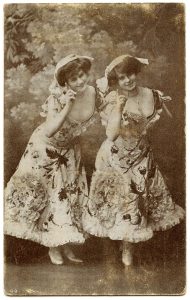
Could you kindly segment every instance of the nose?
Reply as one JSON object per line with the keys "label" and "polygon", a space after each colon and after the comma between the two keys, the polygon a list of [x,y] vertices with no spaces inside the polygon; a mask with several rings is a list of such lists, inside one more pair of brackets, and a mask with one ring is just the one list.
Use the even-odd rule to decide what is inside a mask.
{"label": "nose", "polygon": [[130,79],[128,76],[125,76],[125,83],[129,83]]}
{"label": "nose", "polygon": [[83,84],[84,83],[82,78],[78,78],[77,82],[77,86],[78,84],[79,86]]}

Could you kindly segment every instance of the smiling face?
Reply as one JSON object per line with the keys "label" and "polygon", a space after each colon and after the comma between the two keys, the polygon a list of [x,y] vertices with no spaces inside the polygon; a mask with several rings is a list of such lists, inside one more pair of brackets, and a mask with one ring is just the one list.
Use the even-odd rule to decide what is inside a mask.
{"label": "smiling face", "polygon": [[84,91],[87,86],[89,78],[89,73],[91,66],[91,62],[87,59],[75,59],[75,60],[68,63],[62,67],[57,71],[56,78],[59,85],[62,86],[68,85],[72,90],[76,92],[80,92]]}
{"label": "smiling face", "polygon": [[76,92],[81,92],[85,90],[86,89],[89,77],[88,73],[85,73],[82,69],[78,69],[80,70],[75,74],[71,75],[67,80],[67,83],[72,90]]}
{"label": "smiling face", "polygon": [[126,91],[131,91],[136,88],[137,82],[136,84],[136,79],[137,75],[134,73],[130,75],[128,75],[124,73],[120,73],[116,71],[118,82],[119,87],[123,90]]}
{"label": "smiling face", "polygon": [[136,79],[141,70],[141,64],[136,58],[132,57],[127,57],[119,64],[113,69],[111,71],[108,75],[108,84],[110,87],[117,88],[118,86],[124,91],[130,92],[131,91],[136,88],[137,84]]}

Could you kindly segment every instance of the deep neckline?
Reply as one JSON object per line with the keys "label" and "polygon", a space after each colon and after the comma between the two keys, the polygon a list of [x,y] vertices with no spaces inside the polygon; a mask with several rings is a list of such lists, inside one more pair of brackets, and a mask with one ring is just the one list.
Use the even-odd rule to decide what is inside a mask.
{"label": "deep neckline", "polygon": [[[141,109],[142,114],[135,112],[131,112],[127,110],[126,105],[126,103],[124,108],[123,110],[123,114],[127,113],[127,115],[136,116],[138,118],[146,119],[148,120],[154,115],[155,111],[155,99],[154,95],[153,90],[151,90],[153,97],[153,109],[151,114],[147,116],[143,114],[142,109],[143,108],[139,108],[139,113]],[[140,91],[141,90],[142,92],[142,87],[138,87]]]}
{"label": "deep neckline", "polygon": [[[93,116],[95,112],[96,104],[96,99],[94,99],[93,110],[92,108],[92,113],[87,119],[80,121],[73,118],[68,115],[67,118],[70,123],[82,124],[90,120]],[[90,86],[89,87],[90,89]]]}
{"label": "deep neckline", "polygon": [[81,121],[78,121],[72,118],[69,118],[68,116],[68,120],[70,123],[74,123],[79,125],[87,122],[94,116],[95,112],[95,106],[94,104],[94,108],[92,113],[90,117],[85,120]]}
{"label": "deep neckline", "polygon": [[95,107],[96,109],[95,100],[94,103],[92,113],[88,118],[82,121],[77,120],[73,118],[68,117],[70,116],[67,117],[70,122],[73,123],[71,122],[78,124],[82,124],[89,121],[93,116],[95,113]]}

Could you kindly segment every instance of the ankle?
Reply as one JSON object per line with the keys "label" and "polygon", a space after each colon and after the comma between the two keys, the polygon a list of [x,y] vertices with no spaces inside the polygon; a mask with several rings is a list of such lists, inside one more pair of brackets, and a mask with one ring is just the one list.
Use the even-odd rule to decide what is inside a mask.
{"label": "ankle", "polygon": [[132,252],[133,251],[133,247],[132,243],[125,241],[123,241],[122,246],[122,252],[125,252],[123,253],[128,252]]}
{"label": "ankle", "polygon": [[66,244],[65,246],[64,244],[63,250],[65,255],[72,255],[70,254],[74,255],[74,254],[70,247],[68,247],[70,246]]}
{"label": "ankle", "polygon": [[53,252],[60,253],[61,253],[61,249],[58,245],[57,247],[49,247],[49,251],[53,253]]}
{"label": "ankle", "polygon": [[130,243],[123,241],[122,259],[123,264],[126,266],[131,266],[133,263],[132,246],[131,243]]}

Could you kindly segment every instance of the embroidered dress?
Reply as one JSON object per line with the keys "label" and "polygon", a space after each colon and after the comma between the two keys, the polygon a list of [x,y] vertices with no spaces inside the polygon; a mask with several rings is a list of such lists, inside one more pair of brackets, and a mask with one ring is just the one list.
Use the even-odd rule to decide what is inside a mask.
{"label": "embroidered dress", "polygon": [[[179,206],[173,202],[169,191],[166,185],[163,177],[154,159],[152,151],[147,138],[147,129],[153,125],[159,118],[163,107],[165,98],[157,91],[153,90],[154,108],[152,115],[147,118],[140,113],[132,113],[128,112],[125,105],[122,114],[121,129],[121,133],[117,139],[113,142],[107,139],[103,143],[97,155],[96,162],[96,170],[93,174],[90,193],[87,208],[83,215],[83,221],[85,230],[93,235],[101,237],[108,237],[115,240],[125,240],[129,242],[138,242],[150,239],[153,235],[153,231],[165,230],[179,223],[184,217],[184,210]],[[103,124],[107,127],[107,122],[115,103],[112,99],[116,99],[116,92],[112,91],[104,99],[104,108],[101,114]]]}
{"label": "embroidered dress", "polygon": [[[85,170],[81,163],[81,154],[79,140],[79,136],[91,125],[97,120],[97,112],[96,112],[86,121],[81,123],[71,120],[67,117],[62,127],[52,138],[45,137],[44,130],[45,123],[41,124],[33,133],[30,139],[16,171],[8,183],[5,192],[5,205],[4,224],[5,234],[16,236],[17,238],[29,239],[49,247],[61,245],[69,242],[82,243],[85,239],[81,219],[83,208],[87,201],[88,197],[88,193]],[[43,111],[41,115],[45,117],[49,108],[60,112],[64,105],[63,101],[58,98],[54,95],[51,95],[43,106]]]}

